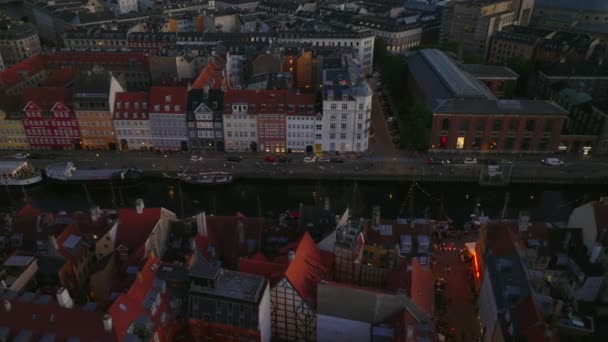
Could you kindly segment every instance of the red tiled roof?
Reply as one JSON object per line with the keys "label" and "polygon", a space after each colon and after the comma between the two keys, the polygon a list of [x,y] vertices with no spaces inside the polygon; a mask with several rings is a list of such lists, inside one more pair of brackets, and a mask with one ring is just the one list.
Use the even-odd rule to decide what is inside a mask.
{"label": "red tiled roof", "polygon": [[138,214],[135,208],[122,208],[118,210],[118,224],[116,236],[116,247],[123,245],[128,248],[130,254],[138,251],[148,238],[153,229],[161,217],[162,208],[144,208],[142,214]]}
{"label": "red tiled roof", "polygon": [[[108,311],[112,317],[114,333],[118,341],[122,341],[124,337],[128,333],[128,329],[132,322],[136,320],[139,316],[143,314],[148,316],[154,327],[151,332],[153,333],[162,326],[161,317],[163,312],[167,314],[168,324],[172,324],[172,318],[169,298],[167,292],[158,291],[161,297],[161,302],[155,314],[153,314],[144,308],[143,304],[149,291],[154,290],[161,290],[156,288],[154,282],[156,278],[156,274],[161,265],[160,259],[153,257],[149,257],[144,266],[131,286],[127,293],[120,295],[112,305]],[[167,340],[161,336],[159,340]]]}
{"label": "red tiled roof", "polygon": [[433,274],[429,267],[422,266],[416,259],[412,259],[411,284],[411,290],[409,294],[413,302],[419,306],[429,317],[433,317],[434,309],[434,279]]}
{"label": "red tiled roof", "polygon": [[[261,90],[244,89],[240,90],[230,90],[224,93],[224,112],[231,113],[231,104],[244,104],[255,105],[255,108],[248,107],[248,113],[253,114],[286,114],[309,115],[315,114],[314,109],[305,108],[304,112],[299,112],[299,105],[315,105],[315,95],[310,93],[296,93],[285,90]],[[289,110],[289,105],[293,105],[293,109]]]}
{"label": "red tiled roof", "polygon": [[79,229],[82,234],[86,234],[95,235],[99,238],[107,233],[113,226],[115,222],[108,214],[102,212],[99,218],[95,221],[92,220],[90,213],[74,213],[72,216],[74,220],[77,224]]}
{"label": "red tiled roof", "polygon": [[281,280],[288,266],[287,264],[275,262],[269,262],[251,258],[252,259],[240,258],[239,261],[238,270],[245,273],[254,274],[266,277],[270,282],[270,286],[273,287]]}
{"label": "red tiled roof", "polygon": [[69,64],[75,66],[103,65],[107,66],[120,65],[129,65],[132,61],[136,65],[149,69],[148,57],[140,53],[114,52],[62,52],[46,56],[48,64],[63,65]]}
{"label": "red tiled roof", "polygon": [[488,244],[493,254],[497,256],[505,256],[510,254],[516,252],[516,245],[515,247],[516,236],[513,230],[508,224],[504,223],[496,222],[494,223],[490,222],[487,229],[488,233],[487,238]]}
{"label": "red tiled roof", "polygon": [[[44,56],[38,55],[25,60],[18,64],[14,65],[8,69],[0,73],[0,92],[3,92],[17,84],[44,70],[46,60]],[[24,74],[28,76],[23,77]]]}
{"label": "red tiled roof", "polygon": [[31,204],[27,203],[21,208],[17,214],[17,216],[36,216],[40,215],[41,211],[36,208],[34,208]]}
{"label": "red tiled roof", "polygon": [[[116,341],[112,333],[105,331],[103,325],[103,313],[90,311],[86,311],[75,308],[72,309],[62,308],[53,303],[47,304],[38,304],[34,302],[24,302],[17,300],[10,299],[11,305],[11,310],[10,314],[6,313],[4,307],[1,308],[0,319],[0,326],[8,327],[11,331],[10,341],[22,330],[30,330],[33,334],[34,340],[38,340],[45,334],[50,333],[55,334],[55,340],[60,341],[65,341],[70,338],[74,337],[82,341]],[[4,299],[0,290],[0,298]]]}
{"label": "red tiled roof", "polygon": [[41,86],[48,87],[64,87],[72,81],[73,81],[76,75],[75,69],[69,67],[65,67],[54,71],[47,77],[45,81],[41,83]]}
{"label": "red tiled roof", "polygon": [[71,108],[72,98],[72,90],[64,87],[40,87],[36,88],[25,88],[23,93],[24,103],[26,105],[31,101],[33,102],[44,111],[49,110],[58,102],[60,102],[67,107]]}
{"label": "red tiled roof", "polygon": [[222,68],[212,61],[210,61],[200,73],[192,85],[191,89],[203,89],[207,87],[211,89],[221,89],[224,83],[223,68]]}
{"label": "red tiled roof", "polygon": [[[147,92],[120,92],[116,94],[114,112],[114,120],[129,119],[134,119],[134,113],[139,113],[138,119],[145,119],[148,117],[143,118],[141,114],[143,113],[147,114],[149,111],[148,103],[149,95]],[[135,108],[135,103],[138,103],[138,109]],[[127,109],[125,103],[129,103],[129,107]],[[125,118],[125,112],[127,115]]]}
{"label": "red tiled roof", "polygon": [[310,303],[316,303],[316,297],[317,285],[329,271],[331,266],[323,263],[327,259],[323,257],[321,252],[317,247],[314,241],[306,231],[295,252],[295,255],[285,273],[285,277],[287,278],[294,288],[302,298]]}
{"label": "red tiled roof", "polygon": [[[149,108],[149,112],[172,113],[186,113],[187,97],[188,93],[186,88],[182,87],[160,86],[150,87]],[[164,106],[166,105],[170,105],[169,111],[165,111]],[[160,106],[159,110],[154,109],[156,105]],[[178,109],[175,108],[179,105]]]}

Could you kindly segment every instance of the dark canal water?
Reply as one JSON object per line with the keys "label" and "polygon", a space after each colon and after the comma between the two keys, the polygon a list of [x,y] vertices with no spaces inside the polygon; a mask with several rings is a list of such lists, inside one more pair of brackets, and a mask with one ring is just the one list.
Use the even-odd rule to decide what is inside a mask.
{"label": "dark canal water", "polygon": [[573,207],[606,194],[608,189],[590,186],[576,186],[518,185],[504,188],[484,187],[474,184],[420,184],[414,186],[409,182],[368,182],[338,181],[325,182],[311,181],[238,181],[232,184],[209,188],[180,185],[174,180],[148,179],[141,184],[121,187],[99,184],[86,186],[44,183],[25,188],[5,188],[0,190],[0,206],[19,208],[25,199],[39,208],[54,211],[87,210],[94,204],[107,208],[133,205],[137,198],[143,198],[146,207],[162,206],[175,212],[178,216],[189,215],[201,210],[218,215],[232,215],[238,211],[248,216],[274,214],[297,208],[299,204],[322,204],[327,197],[332,210],[338,213],[348,207],[355,208],[361,216],[370,217],[372,206],[380,204],[383,218],[410,217],[412,212],[418,217],[442,218],[446,216],[463,223],[473,211],[478,200],[485,214],[493,218],[499,218],[508,196],[507,217],[515,217],[520,210],[529,211],[534,220],[566,220]]}

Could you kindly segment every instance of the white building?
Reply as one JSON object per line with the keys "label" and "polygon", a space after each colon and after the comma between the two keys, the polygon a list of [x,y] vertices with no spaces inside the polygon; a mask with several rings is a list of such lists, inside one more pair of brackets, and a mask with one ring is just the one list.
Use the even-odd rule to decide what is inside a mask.
{"label": "white building", "polygon": [[227,114],[223,114],[223,124],[225,148],[227,152],[236,151],[251,151],[253,143],[256,147],[258,143],[257,136],[257,115],[252,115],[247,113],[247,104],[243,105],[233,105],[231,108],[231,112]]}
{"label": "white building", "polygon": [[232,54],[229,51],[226,55],[225,77],[228,89],[243,89],[243,66],[245,62],[245,56]]}
{"label": "white building", "polygon": [[368,31],[362,32],[330,32],[332,33],[318,32],[295,33],[291,32],[285,33],[279,33],[278,42],[283,43],[309,43],[315,46],[351,47],[354,51],[354,53],[360,64],[362,72],[366,74],[371,74],[373,65],[373,56],[375,36],[373,32]]}
{"label": "white building", "polygon": [[316,115],[286,115],[286,140],[287,149],[293,152],[306,152],[308,147],[312,153],[315,142],[315,133]]}
{"label": "white building", "polygon": [[148,113],[148,94],[144,92],[118,92],[115,96],[113,119],[114,126],[118,148],[122,151],[147,149],[152,147],[152,141],[150,125]]}
{"label": "white building", "polygon": [[187,92],[186,88],[177,86],[173,87],[150,87],[150,103],[149,114],[152,143],[154,147],[162,149],[183,150],[187,149],[187,133],[186,120]]}
{"label": "white building", "polygon": [[107,3],[108,5],[115,14],[120,15],[130,13],[134,13],[138,12],[138,0],[109,0]]}
{"label": "white building", "polygon": [[317,118],[315,130],[315,152],[362,152],[367,151],[371,118],[372,96],[372,91],[367,83],[363,79],[350,86],[326,86],[323,90],[323,114]]}

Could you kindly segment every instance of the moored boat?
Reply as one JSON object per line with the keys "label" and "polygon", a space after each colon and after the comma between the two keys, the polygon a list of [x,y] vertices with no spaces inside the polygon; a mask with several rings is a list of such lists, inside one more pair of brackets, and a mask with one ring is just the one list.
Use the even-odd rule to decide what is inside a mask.
{"label": "moored boat", "polygon": [[52,164],[46,167],[45,172],[47,178],[54,181],[79,183],[96,182],[119,182],[123,183],[136,182],[140,181],[143,177],[143,171],[133,168],[111,169],[81,169],[76,167],[73,162],[69,162],[63,163]]}
{"label": "moored boat", "polygon": [[0,185],[9,186],[21,186],[28,185],[40,182],[42,178],[40,171],[35,168],[28,161],[0,161]]}
{"label": "moored boat", "polygon": [[198,173],[181,173],[177,174],[177,178],[183,182],[187,184],[200,185],[219,185],[231,183],[233,181],[233,177],[230,173],[222,172],[200,172]]}

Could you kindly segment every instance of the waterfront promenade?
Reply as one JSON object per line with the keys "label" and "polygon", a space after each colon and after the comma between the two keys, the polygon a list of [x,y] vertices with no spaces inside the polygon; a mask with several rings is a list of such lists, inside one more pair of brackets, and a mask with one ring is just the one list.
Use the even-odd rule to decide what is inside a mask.
{"label": "waterfront promenade", "polygon": [[406,156],[388,157],[368,155],[362,156],[341,156],[345,163],[304,163],[302,154],[283,155],[292,161],[288,163],[284,162],[271,163],[264,161],[265,154],[229,154],[243,157],[242,162],[228,162],[225,154],[215,153],[202,155],[203,161],[190,162],[190,154],[177,152],[165,154],[146,152],[115,152],[65,151],[55,153],[56,160],[35,159],[30,161],[41,169],[50,163],[72,161],[80,168],[109,168],[132,167],[141,169],[151,176],[160,176],[164,173],[180,172],[184,170],[194,171],[225,171],[233,173],[237,179],[279,179],[312,180],[319,179],[330,180],[411,181],[478,183],[489,185],[528,184],[608,184],[608,160],[585,158],[567,161],[565,165],[560,167],[540,165],[540,156],[529,156],[509,159],[509,163],[501,163],[503,158],[496,158],[503,174],[497,177],[488,177],[487,166],[466,164],[428,165],[426,157],[415,158]]}

